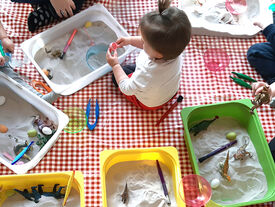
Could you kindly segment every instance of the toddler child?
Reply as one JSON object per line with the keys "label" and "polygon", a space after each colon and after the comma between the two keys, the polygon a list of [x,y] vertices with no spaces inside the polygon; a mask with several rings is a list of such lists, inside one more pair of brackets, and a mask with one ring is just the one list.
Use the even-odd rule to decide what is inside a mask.
{"label": "toddler child", "polygon": [[123,37],[118,39],[116,42],[120,48],[126,45],[131,45],[136,47],[142,49],[136,60],[136,65],[128,65],[123,67],[119,64],[116,50],[113,55],[110,50],[107,51],[106,56],[107,61],[112,68],[113,72],[113,82],[125,96],[130,101],[140,108],[146,110],[155,110],[160,108],[166,103],[173,98],[179,89],[182,64],[181,59],[181,54],[189,42],[191,35],[191,25],[187,16],[183,11],[175,7],[170,7],[171,0],[158,0],[158,10],[148,13],[141,18],[139,29],[141,36]]}
{"label": "toddler child", "polygon": [[[0,54],[0,71],[13,79],[19,83],[48,102],[51,103],[55,101],[59,96],[53,92],[51,92],[45,95],[40,94],[40,93],[35,90],[22,79],[19,74],[16,73],[11,66],[7,63],[6,62],[5,58],[3,57],[1,53]],[[1,22],[0,23],[0,36],[1,44],[5,52],[9,52],[12,53],[14,52],[14,45],[11,39],[10,40]]]}
{"label": "toddler child", "polygon": [[47,25],[51,23],[55,20],[57,19],[66,18],[78,12],[81,8],[83,4],[84,0],[12,0],[10,1],[21,3],[30,3],[36,9],[28,15],[28,28],[30,32],[34,32],[36,30],[40,27]]}

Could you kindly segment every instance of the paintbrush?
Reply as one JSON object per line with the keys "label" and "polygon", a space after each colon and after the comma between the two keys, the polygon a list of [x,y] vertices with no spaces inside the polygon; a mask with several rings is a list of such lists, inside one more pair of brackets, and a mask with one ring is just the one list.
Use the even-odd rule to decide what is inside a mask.
{"label": "paintbrush", "polygon": [[156,126],[160,126],[159,125],[168,115],[178,104],[178,103],[182,102],[183,98],[181,95],[177,98],[177,99],[175,103],[173,103],[169,109],[165,112],[157,123]]}
{"label": "paintbrush", "polygon": [[160,165],[158,160],[156,160],[156,161],[158,172],[162,185],[165,197],[166,197],[166,201],[167,205],[171,205],[171,203],[168,192],[164,178]]}
{"label": "paintbrush", "polygon": [[73,184],[75,173],[75,169],[72,173],[72,174],[69,179],[67,184],[66,191],[63,202],[62,207],[63,207],[65,206],[69,195]]}
{"label": "paintbrush", "polygon": [[231,142],[225,145],[224,145],[217,149],[202,157],[197,160],[200,162],[200,163],[209,158],[225,150],[226,149],[230,148],[231,146],[237,143],[237,140],[235,140]]}
{"label": "paintbrush", "polygon": [[70,46],[71,43],[77,31],[77,29],[74,29],[73,32],[70,37],[66,45],[63,50],[62,55],[61,54],[60,59],[64,59],[63,58],[67,51],[69,46]]}

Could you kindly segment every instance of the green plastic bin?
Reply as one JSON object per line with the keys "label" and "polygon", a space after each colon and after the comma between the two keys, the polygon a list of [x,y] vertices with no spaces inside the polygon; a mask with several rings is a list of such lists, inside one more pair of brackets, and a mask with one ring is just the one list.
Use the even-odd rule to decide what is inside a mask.
{"label": "green plastic bin", "polygon": [[[266,195],[262,199],[230,205],[222,205],[230,207],[244,206],[273,201],[275,201],[275,165],[270,151],[256,110],[254,110],[254,115],[251,115],[249,111],[253,105],[249,99],[245,99],[239,100],[218,103],[206,105],[202,105],[184,108],[181,112],[181,115],[184,127],[184,136],[192,166],[194,172],[199,175],[199,169],[196,156],[195,155],[189,131],[190,126],[195,123],[197,123],[202,120],[211,119],[217,115],[220,117],[231,117],[236,120],[238,120],[241,125],[245,127],[256,150],[259,161],[263,169],[264,173],[266,177],[268,188]],[[210,201],[207,206],[222,206],[212,201]]]}

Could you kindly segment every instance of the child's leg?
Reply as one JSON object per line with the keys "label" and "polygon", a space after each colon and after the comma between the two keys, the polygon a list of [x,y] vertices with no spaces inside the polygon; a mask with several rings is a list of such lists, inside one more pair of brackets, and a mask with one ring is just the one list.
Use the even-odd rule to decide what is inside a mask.
{"label": "child's leg", "polygon": [[247,57],[248,61],[252,67],[254,67],[256,70],[268,84],[270,84],[275,81],[275,72],[274,68],[275,62],[275,56],[274,51],[270,43],[266,42],[267,43],[259,43],[252,45],[249,49],[247,53]]}
{"label": "child's leg", "polygon": [[[33,32],[40,27],[47,25],[53,22],[53,20],[60,19],[55,10],[51,4],[49,0],[44,0],[43,4],[38,4],[41,6],[29,14],[28,19],[28,27],[29,31]],[[84,2],[84,0],[73,0],[75,4],[76,8],[73,12],[74,14],[78,12],[81,8]]]}
{"label": "child's leg", "polygon": [[[130,65],[128,65],[122,66],[122,68],[126,74],[127,75],[128,75],[134,72],[136,67],[136,65],[134,64]],[[118,85],[115,79],[115,77],[113,73],[112,76],[112,80],[116,88],[117,86],[118,88]]]}

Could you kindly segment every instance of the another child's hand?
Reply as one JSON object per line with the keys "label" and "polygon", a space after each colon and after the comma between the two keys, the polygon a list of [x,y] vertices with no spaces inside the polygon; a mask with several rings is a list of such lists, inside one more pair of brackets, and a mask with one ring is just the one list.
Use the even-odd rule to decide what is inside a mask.
{"label": "another child's hand", "polygon": [[[256,82],[252,84],[252,95],[255,96],[261,92],[263,90],[264,86],[269,86],[267,83],[263,82]],[[270,86],[268,92],[271,98],[272,95],[272,91]]]}
{"label": "another child's hand", "polygon": [[66,18],[70,16],[73,16],[73,10],[77,9],[76,8],[76,7],[73,1],[71,0],[50,0],[50,1],[56,12],[59,17],[61,18],[65,17]]}
{"label": "another child's hand", "polygon": [[122,48],[122,47],[130,44],[130,37],[123,37],[119,38],[116,42],[118,44],[118,48]]}
{"label": "another child's hand", "polygon": [[106,55],[106,59],[109,65],[112,67],[118,64],[119,64],[119,63],[116,50],[112,53],[114,54],[111,54],[110,50],[108,48]]}
{"label": "another child's hand", "polygon": [[15,53],[14,52],[14,44],[11,39],[10,39],[7,37],[3,38],[1,41],[2,41],[2,45],[5,52]]}
{"label": "another child's hand", "polygon": [[0,54],[0,66],[4,66],[5,62],[5,58]]}

